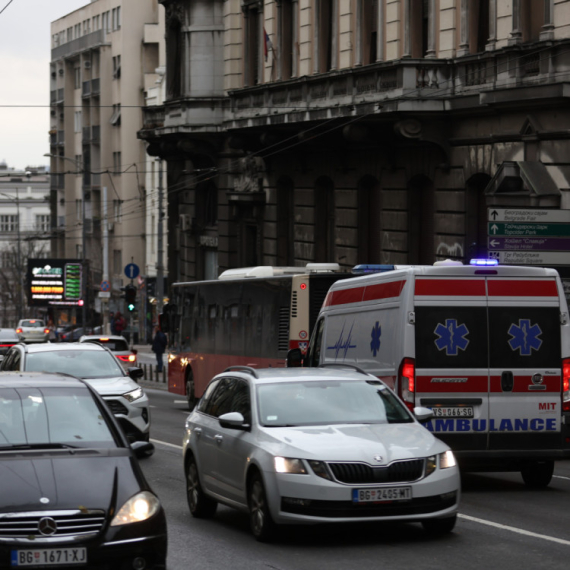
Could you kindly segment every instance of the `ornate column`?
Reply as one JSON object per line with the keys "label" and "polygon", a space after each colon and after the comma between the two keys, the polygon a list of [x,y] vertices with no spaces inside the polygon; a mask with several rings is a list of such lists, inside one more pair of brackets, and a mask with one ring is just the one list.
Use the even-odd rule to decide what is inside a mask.
{"label": "ornate column", "polygon": [[426,58],[436,58],[436,15],[435,0],[428,0],[428,30],[427,47]]}
{"label": "ornate column", "polygon": [[544,0],[544,24],[541,31],[539,38],[541,40],[554,40],[554,0]]}
{"label": "ornate column", "polygon": [[487,51],[494,51],[496,44],[496,30],[497,8],[497,0],[489,0],[489,37],[486,44],[485,49]]}
{"label": "ornate column", "polygon": [[291,12],[292,20],[292,49],[293,51],[292,62],[291,77],[298,77],[298,46],[299,40],[298,33],[299,19],[299,15],[298,0],[292,0],[292,8]]}
{"label": "ornate column", "polygon": [[331,16],[332,20],[331,41],[331,70],[336,70],[338,67],[338,32],[339,34],[338,25],[338,0],[332,0],[332,11]]}
{"label": "ornate column", "polygon": [[510,45],[516,45],[522,41],[521,16],[521,0],[512,0],[512,27],[511,38],[509,38],[508,43]]}
{"label": "ornate column", "polygon": [[411,0],[404,0],[403,5],[404,12],[403,16],[404,24],[404,34],[403,49],[402,58],[411,58]]}
{"label": "ornate column", "polygon": [[469,45],[469,0],[461,0],[460,17],[460,45],[457,54],[458,57],[470,54]]}

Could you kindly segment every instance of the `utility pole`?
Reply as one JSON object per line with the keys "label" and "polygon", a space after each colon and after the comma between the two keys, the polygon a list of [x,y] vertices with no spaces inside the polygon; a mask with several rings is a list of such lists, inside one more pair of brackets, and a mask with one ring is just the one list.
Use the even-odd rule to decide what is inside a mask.
{"label": "utility pole", "polygon": [[[22,266],[21,247],[21,231],[20,227],[21,223],[20,214],[19,189],[16,185],[16,195],[17,217],[17,254],[18,270],[22,276],[24,274]],[[18,295],[19,299],[18,304],[18,308],[19,320],[23,319],[22,318],[22,307],[23,303],[22,286],[21,279],[17,279],[18,287]]]}
{"label": "utility pole", "polygon": [[82,302],[83,300],[82,309],[82,323],[84,334],[87,334],[86,310],[87,300],[87,281],[86,258],[87,260],[86,251],[86,215],[85,192],[83,177],[83,170],[81,167],[82,177],[82,253]]}
{"label": "utility pole", "polygon": [[158,193],[159,197],[158,202],[158,234],[157,261],[156,265],[157,281],[156,285],[157,305],[157,314],[163,313],[162,312],[164,293],[164,289],[163,285],[164,281],[163,252],[163,219],[164,215],[163,208],[163,176],[162,161],[159,157],[159,170]]}
{"label": "utility pole", "polygon": [[[103,225],[103,275],[102,277],[104,282],[108,282],[109,278],[109,268],[108,245],[108,230],[107,207],[107,188],[105,185],[102,189],[102,203]],[[108,298],[104,297],[102,300],[103,324],[103,334],[111,334],[108,330]]]}

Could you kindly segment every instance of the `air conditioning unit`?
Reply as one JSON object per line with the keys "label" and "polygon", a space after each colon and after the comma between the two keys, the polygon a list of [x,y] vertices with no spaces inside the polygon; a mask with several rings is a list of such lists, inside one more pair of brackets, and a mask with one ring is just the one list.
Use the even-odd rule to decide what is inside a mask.
{"label": "air conditioning unit", "polygon": [[85,61],[84,62],[84,68],[86,69],[90,69],[91,67],[91,61],[87,60]]}

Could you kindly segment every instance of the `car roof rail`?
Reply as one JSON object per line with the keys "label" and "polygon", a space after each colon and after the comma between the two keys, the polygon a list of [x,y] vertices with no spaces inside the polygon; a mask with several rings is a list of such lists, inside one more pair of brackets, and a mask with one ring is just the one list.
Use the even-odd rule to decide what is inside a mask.
{"label": "car roof rail", "polygon": [[351,368],[360,373],[369,376],[372,375],[361,368],[355,365],[347,363],[336,363],[328,362],[330,363],[324,362],[326,363],[319,364],[319,368],[324,367],[346,367]]}
{"label": "car roof rail", "polygon": [[255,377],[255,378],[259,378],[257,371],[253,368],[249,366],[248,366],[235,365],[227,367],[224,371],[224,372],[228,372],[233,370],[236,371],[240,371],[249,373]]}

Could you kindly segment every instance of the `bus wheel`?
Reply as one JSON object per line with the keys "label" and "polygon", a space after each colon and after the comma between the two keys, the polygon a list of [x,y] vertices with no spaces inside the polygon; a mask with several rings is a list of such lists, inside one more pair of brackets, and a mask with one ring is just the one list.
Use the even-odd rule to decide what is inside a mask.
{"label": "bus wheel", "polygon": [[197,401],[195,396],[194,383],[191,375],[189,375],[186,380],[186,395],[188,404],[188,408],[191,412],[195,406]]}
{"label": "bus wheel", "polygon": [[544,488],[548,486],[553,476],[554,465],[554,461],[550,460],[538,461],[527,463],[521,470],[522,477],[526,485],[533,488]]}

